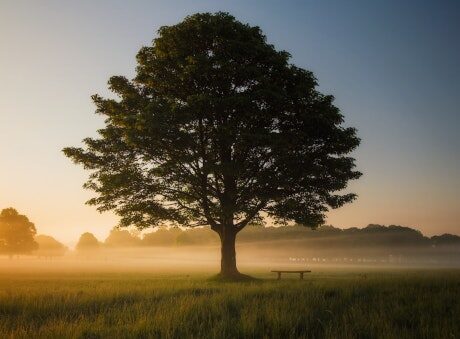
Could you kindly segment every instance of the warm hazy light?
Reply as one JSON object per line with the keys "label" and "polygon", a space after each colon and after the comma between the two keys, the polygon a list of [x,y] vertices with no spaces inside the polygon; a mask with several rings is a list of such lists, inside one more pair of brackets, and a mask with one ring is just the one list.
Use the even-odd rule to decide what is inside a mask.
{"label": "warm hazy light", "polygon": [[151,0],[0,0],[0,338],[460,338],[460,43],[460,0],[400,1]]}
{"label": "warm hazy light", "polygon": [[459,22],[444,6],[407,4],[389,10],[384,4],[362,3],[353,5],[338,2],[320,7],[310,3],[294,6],[271,2],[262,9],[249,3],[227,3],[223,5],[210,1],[177,5],[144,1],[108,6],[108,2],[33,2],[1,1],[0,6],[0,149],[0,210],[12,206],[34,222],[39,234],[48,234],[67,244],[74,244],[82,232],[90,231],[103,241],[118,219],[110,213],[102,214],[83,204],[92,194],[80,188],[89,173],[73,165],[61,152],[62,147],[80,144],[82,138],[92,135],[103,125],[90,101],[90,95],[96,93],[107,95],[106,81],[113,74],[134,75],[136,53],[141,46],[149,44],[159,26],[176,23],[193,12],[225,10],[235,14],[240,20],[261,26],[270,43],[291,53],[295,64],[315,72],[323,92],[334,94],[348,124],[356,126],[363,143],[355,154],[358,168],[365,175],[350,188],[360,196],[356,202],[328,214],[328,223],[340,227],[363,227],[370,223],[404,225],[419,229],[426,235],[449,233],[460,234],[460,175],[458,94],[460,90],[460,50],[458,46]]}

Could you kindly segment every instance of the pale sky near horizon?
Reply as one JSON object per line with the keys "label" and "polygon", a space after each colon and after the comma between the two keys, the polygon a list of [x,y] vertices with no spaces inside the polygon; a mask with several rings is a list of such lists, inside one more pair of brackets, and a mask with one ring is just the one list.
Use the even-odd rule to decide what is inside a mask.
{"label": "pale sky near horizon", "polygon": [[187,15],[199,12],[227,11],[241,21],[260,26],[270,43],[291,53],[293,63],[313,71],[319,81],[321,91],[334,95],[348,125],[357,127],[362,144],[355,153],[358,167],[364,174],[360,180],[351,184],[351,189],[359,194],[358,201],[328,214],[328,223],[338,227],[363,227],[370,223],[405,225],[419,229],[426,235],[449,233],[460,234],[460,138],[458,134],[460,123],[458,99],[460,91],[460,3],[456,1],[179,1],[42,1],[0,0],[0,209],[13,206],[31,219],[41,234],[49,234],[66,243],[74,243],[82,232],[90,231],[103,241],[118,219],[111,214],[101,214],[83,203],[93,194],[81,188],[88,174],[61,154],[62,147],[78,145],[84,137],[93,136],[103,122],[94,112],[90,97],[93,93],[108,94],[106,83],[111,75],[134,76],[136,54],[141,46],[150,44],[160,26],[175,24]]}

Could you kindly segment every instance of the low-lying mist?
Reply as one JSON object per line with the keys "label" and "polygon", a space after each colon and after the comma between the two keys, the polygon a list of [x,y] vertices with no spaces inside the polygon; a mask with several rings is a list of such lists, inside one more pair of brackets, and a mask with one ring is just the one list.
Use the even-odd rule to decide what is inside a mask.
{"label": "low-lying mist", "polygon": [[[420,232],[407,227],[371,225],[363,229],[350,229],[344,230],[328,226],[313,230],[298,226],[267,228],[252,226],[242,231],[237,238],[237,262],[241,271],[268,271],[272,269],[328,268],[385,268],[400,267],[435,268],[460,267],[460,237],[449,235],[437,236],[430,238],[423,236]],[[65,251],[47,237],[37,237],[40,247],[33,255],[0,259],[1,267],[10,271],[46,270],[71,271],[79,270],[102,271],[124,271],[128,270],[185,274],[201,271],[211,271],[218,272],[220,263],[220,243],[217,234],[207,228],[189,230],[163,229],[142,235],[124,230],[114,229],[104,242],[100,242],[90,234],[83,234],[75,249]]]}

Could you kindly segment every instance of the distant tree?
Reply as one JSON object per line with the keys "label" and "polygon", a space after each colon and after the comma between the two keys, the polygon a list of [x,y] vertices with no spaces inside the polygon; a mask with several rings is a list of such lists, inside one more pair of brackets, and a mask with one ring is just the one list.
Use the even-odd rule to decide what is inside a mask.
{"label": "distant tree", "polygon": [[434,247],[435,246],[457,246],[460,250],[460,236],[456,235],[448,234],[441,234],[443,235],[435,236],[431,237],[431,241]]}
{"label": "distant tree", "polygon": [[127,230],[122,230],[115,228],[111,230],[109,235],[105,241],[104,244],[110,247],[133,247],[141,245],[141,239],[136,235],[132,233]]}
{"label": "distant tree", "polygon": [[29,254],[33,251],[38,248],[38,245],[34,238],[36,231],[35,225],[24,215],[19,214],[14,208],[6,208],[1,211],[0,216],[0,253],[4,253],[10,256],[22,254]]}
{"label": "distant tree", "polygon": [[294,221],[313,228],[323,223],[325,213],[330,208],[337,208],[355,199],[354,193],[340,194],[350,180],[359,178],[361,174],[354,169],[354,159],[347,155],[360,144],[355,129],[342,126],[344,119],[338,108],[333,105],[333,96],[320,93],[316,88],[317,81],[312,73],[289,63],[290,55],[269,45],[260,29],[240,22],[227,13],[191,15],[177,25],[160,28],[152,47],[143,47],[137,55],[137,76],[131,81],[119,75],[109,79],[109,87],[120,99],[105,99],[97,95],[92,96],[98,112],[106,117],[105,128],[99,130],[99,138],[85,138],[86,148],[64,148],[65,155],[93,172],[85,186],[98,194],[87,203],[98,206],[99,211],[113,210],[121,217],[120,226],[134,225],[141,228],[160,225],[164,222],[191,227],[208,224],[219,235],[221,242],[221,277],[238,278],[235,249],[236,235],[249,223],[266,215],[278,222]]}
{"label": "distant tree", "polygon": [[99,249],[100,245],[99,241],[97,239],[92,233],[86,232],[81,235],[78,242],[76,246],[76,249],[78,252],[85,253],[93,252]]}
{"label": "distant tree", "polygon": [[35,237],[35,240],[38,244],[38,250],[34,253],[40,257],[47,257],[51,258],[52,257],[63,256],[67,250],[67,247],[52,237],[45,235],[39,235]]}

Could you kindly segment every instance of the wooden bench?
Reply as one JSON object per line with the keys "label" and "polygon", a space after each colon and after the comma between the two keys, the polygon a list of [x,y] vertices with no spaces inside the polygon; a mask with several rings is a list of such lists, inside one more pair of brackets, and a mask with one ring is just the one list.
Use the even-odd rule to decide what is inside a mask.
{"label": "wooden bench", "polygon": [[280,280],[281,278],[281,274],[284,273],[298,273],[300,276],[300,280],[303,280],[304,274],[305,273],[309,273],[312,271],[308,270],[273,270],[270,272],[277,273],[277,279]]}

